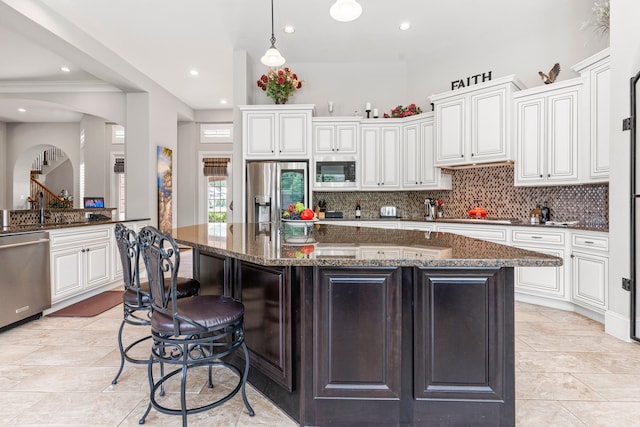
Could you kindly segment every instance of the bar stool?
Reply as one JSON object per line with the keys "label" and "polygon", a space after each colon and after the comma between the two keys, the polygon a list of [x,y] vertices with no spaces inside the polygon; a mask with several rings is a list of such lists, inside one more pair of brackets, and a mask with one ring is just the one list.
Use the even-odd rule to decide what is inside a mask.
{"label": "bar stool", "polygon": [[[183,427],[187,425],[187,415],[205,411],[221,405],[241,391],[243,402],[250,416],[255,414],[247,399],[245,387],[249,368],[249,355],[244,339],[244,307],[242,303],[229,297],[218,295],[206,295],[177,299],[177,273],[180,261],[179,249],[174,239],[150,226],[142,228],[139,234],[140,249],[148,273],[151,293],[151,332],[153,341],[148,373],[150,388],[150,404],[138,423],[143,424],[152,407],[163,413],[174,415],[181,415]],[[213,388],[212,373],[212,365],[226,366],[238,375],[238,383],[230,392],[211,403],[202,406],[188,407],[186,399],[186,385],[189,369],[208,365],[209,380],[208,387]],[[159,403],[155,397],[159,389],[161,394],[166,381],[180,373],[180,408],[170,408]],[[243,371],[223,359],[240,348],[244,351],[244,367]],[[153,366],[156,361],[160,364],[160,377],[156,380],[153,373]],[[176,368],[166,373],[163,368],[166,363]]]}
{"label": "bar stool", "polygon": [[[118,333],[118,344],[121,360],[119,369],[111,384],[116,384],[123,370],[125,360],[134,364],[145,364],[149,362],[148,356],[141,360],[132,356],[128,353],[140,343],[150,339],[152,335],[147,335],[131,343],[125,348],[123,344],[122,336],[125,325],[149,327],[150,321],[151,305],[148,282],[139,280],[139,247],[136,232],[119,223],[115,227],[115,237],[122,263],[124,288],[123,299],[123,318]],[[200,284],[196,279],[179,277],[177,287],[177,298],[193,296],[199,294]]]}

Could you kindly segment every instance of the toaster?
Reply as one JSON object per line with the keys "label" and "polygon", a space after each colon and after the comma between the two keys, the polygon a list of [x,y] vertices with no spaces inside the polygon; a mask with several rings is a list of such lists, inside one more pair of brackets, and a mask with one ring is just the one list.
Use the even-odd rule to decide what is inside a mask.
{"label": "toaster", "polygon": [[380,217],[383,218],[396,218],[397,216],[397,207],[395,206],[382,206],[380,210]]}

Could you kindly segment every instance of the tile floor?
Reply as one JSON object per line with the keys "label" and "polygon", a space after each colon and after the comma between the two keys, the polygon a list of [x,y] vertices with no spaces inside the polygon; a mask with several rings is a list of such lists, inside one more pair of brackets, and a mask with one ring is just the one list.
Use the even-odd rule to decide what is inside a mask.
{"label": "tile floor", "polygon": [[[3,357],[0,363],[0,425],[41,426],[134,426],[146,407],[148,386],[145,367],[128,364],[117,385],[110,385],[120,360],[116,346],[116,333],[122,314],[119,306],[93,318],[70,318],[46,317],[0,333]],[[640,426],[640,345],[620,341],[604,333],[602,325],[576,314],[522,303],[516,303],[516,405],[518,426]],[[249,385],[247,395],[257,414],[252,419],[245,411],[239,395],[223,406],[211,412],[189,416],[189,426],[295,426],[294,422]],[[178,417],[161,414],[152,410],[145,424],[151,426],[181,425]],[[206,398],[209,392],[201,375],[194,375],[188,389],[195,398]],[[175,400],[175,388],[169,388],[167,398]],[[137,331],[128,331],[125,336],[129,339],[136,337]]]}

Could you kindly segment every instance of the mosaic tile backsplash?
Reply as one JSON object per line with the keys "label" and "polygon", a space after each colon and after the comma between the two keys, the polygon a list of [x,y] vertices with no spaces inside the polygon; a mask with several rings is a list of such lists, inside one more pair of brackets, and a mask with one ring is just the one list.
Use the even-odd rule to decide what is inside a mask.
{"label": "mosaic tile backsplash", "polygon": [[444,218],[468,218],[467,211],[477,205],[485,209],[489,217],[517,219],[527,223],[531,211],[537,204],[541,206],[547,201],[552,221],[580,221],[580,224],[596,228],[608,228],[609,194],[608,184],[542,187],[514,187],[514,165],[497,166],[463,169],[450,171],[452,175],[452,190],[442,191],[354,192],[314,192],[313,206],[320,200],[326,200],[328,210],[341,211],[346,219],[354,219],[356,200],[360,199],[363,219],[379,219],[380,206],[397,205],[399,217],[421,217],[424,213],[424,198],[443,199]]}

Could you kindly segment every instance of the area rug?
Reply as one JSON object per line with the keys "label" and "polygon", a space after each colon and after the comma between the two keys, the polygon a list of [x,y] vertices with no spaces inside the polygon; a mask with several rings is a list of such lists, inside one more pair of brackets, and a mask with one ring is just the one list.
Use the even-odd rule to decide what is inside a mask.
{"label": "area rug", "polygon": [[47,315],[51,317],[93,317],[110,309],[121,303],[122,303],[123,291],[106,291],[99,294]]}

